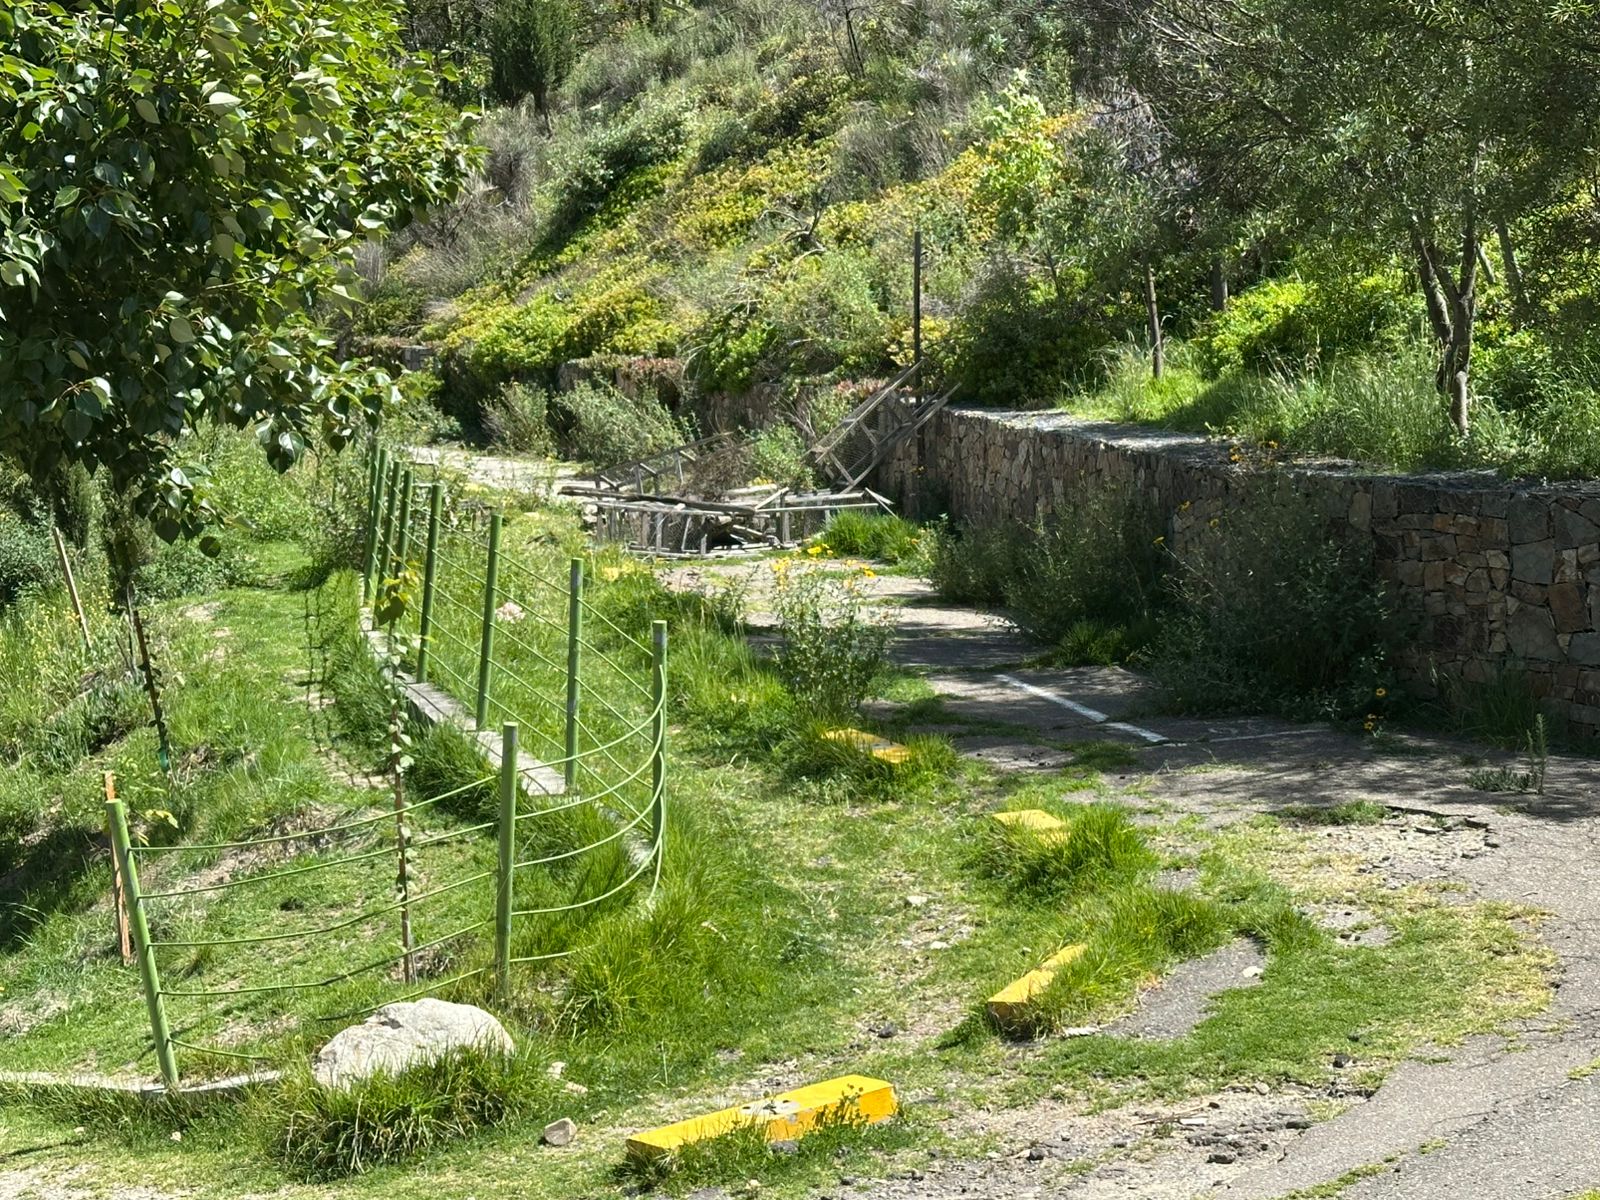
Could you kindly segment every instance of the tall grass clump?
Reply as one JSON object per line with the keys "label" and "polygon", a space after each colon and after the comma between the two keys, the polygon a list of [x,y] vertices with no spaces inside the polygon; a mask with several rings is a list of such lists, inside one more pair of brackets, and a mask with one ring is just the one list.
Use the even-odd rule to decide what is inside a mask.
{"label": "tall grass clump", "polygon": [[846,511],[838,513],[814,540],[835,555],[867,558],[891,564],[903,563],[918,553],[921,533],[916,525],[895,514]]}
{"label": "tall grass clump", "polygon": [[997,882],[1009,895],[1059,898],[1139,878],[1155,869],[1157,859],[1123,807],[1096,803],[1070,807],[1057,814],[1065,820],[1065,831],[1032,829],[991,820],[985,823],[975,851],[975,865],[979,873]]}
{"label": "tall grass clump", "polygon": [[322,1087],[306,1075],[288,1082],[269,1102],[273,1147],[284,1166],[295,1175],[310,1182],[331,1180],[406,1161],[484,1129],[533,1112],[550,1102],[559,1086],[539,1063],[524,1055],[465,1048],[397,1074],[378,1074],[347,1089]]}
{"label": "tall grass clump", "polygon": [[1174,561],[1169,583],[1173,600],[1150,655],[1150,666],[1169,703],[1179,711],[1263,711],[1295,719],[1346,719],[1366,715],[1393,682],[1391,666],[1404,640],[1405,627],[1375,569],[1371,543],[1341,537],[1294,496],[1265,486],[1210,523]]}

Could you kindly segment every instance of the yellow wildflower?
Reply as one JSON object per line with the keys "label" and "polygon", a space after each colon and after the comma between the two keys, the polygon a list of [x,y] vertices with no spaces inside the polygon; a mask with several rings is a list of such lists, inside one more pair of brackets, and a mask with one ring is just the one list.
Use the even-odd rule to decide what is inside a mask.
{"label": "yellow wildflower", "polygon": [[1378,687],[1375,693],[1376,697],[1381,699],[1387,696],[1387,689],[1384,687]]}

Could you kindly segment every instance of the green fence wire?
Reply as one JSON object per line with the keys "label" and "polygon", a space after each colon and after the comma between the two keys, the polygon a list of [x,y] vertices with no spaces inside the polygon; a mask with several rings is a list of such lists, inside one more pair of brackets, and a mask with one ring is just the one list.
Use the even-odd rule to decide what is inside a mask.
{"label": "green fence wire", "polygon": [[[220,1023],[252,998],[336,989],[367,977],[378,978],[349,1010],[318,1015],[327,1021],[355,1019],[376,1008],[491,974],[502,993],[513,986],[512,967],[569,957],[575,946],[541,946],[541,937],[572,935],[571,926],[534,928],[534,921],[594,914],[633,891],[658,888],[665,849],[665,623],[653,621],[646,641],[595,607],[582,559],[571,559],[565,584],[501,549],[503,516],[483,509],[437,479],[420,482],[403,458],[377,449],[370,455],[361,538],[363,616],[376,638],[410,670],[401,687],[435,687],[455,700],[481,734],[493,713],[501,717],[498,772],[414,801],[397,787],[393,809],[312,829],[231,841],[135,845],[122,801],[107,801],[107,818],[161,1076],[170,1087],[179,1083],[177,1049],[251,1062],[273,1057],[191,1039],[195,1028]],[[216,894],[310,879],[335,870],[361,893],[335,921],[240,932],[229,936],[180,936],[211,919],[204,903]],[[496,817],[417,835],[410,824],[450,801],[493,788],[497,794]],[[320,949],[346,954],[381,937],[400,914],[400,948],[330,973],[307,971],[301,960]],[[258,947],[252,966],[271,978],[247,975],[220,986],[189,986],[216,949]],[[269,869],[222,871],[220,878],[179,883],[181,869],[223,854],[276,860]],[[384,900],[372,896],[369,865],[389,857],[397,863]],[[316,639],[308,601],[307,646],[311,673],[328,662],[327,642]],[[532,762],[519,748],[523,734],[551,752]],[[184,1025],[174,1034],[168,1001],[184,1002]],[[418,941],[413,922],[420,919],[439,930]],[[488,961],[447,976],[448,969],[476,956]],[[492,830],[494,866],[473,864],[488,853]],[[140,873],[161,875],[158,885],[145,888]],[[595,869],[555,870],[595,859]],[[400,971],[399,993],[382,973]],[[490,946],[477,936],[493,926]],[[432,951],[445,969],[430,970]],[[539,953],[512,953],[519,943]]]}

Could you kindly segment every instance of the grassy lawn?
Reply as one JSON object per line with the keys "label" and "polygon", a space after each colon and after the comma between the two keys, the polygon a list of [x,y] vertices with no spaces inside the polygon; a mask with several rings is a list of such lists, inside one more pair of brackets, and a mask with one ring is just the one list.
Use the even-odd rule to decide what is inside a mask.
{"label": "grassy lawn", "polygon": [[[669,596],[648,571],[604,554],[590,560],[595,605],[625,630],[658,613],[671,625],[669,826],[663,887],[651,904],[636,897],[583,920],[527,930],[527,945],[569,942],[573,957],[520,973],[507,1002],[472,981],[445,992],[501,1013],[520,1045],[521,1102],[494,1127],[405,1163],[334,1181],[310,1179],[281,1153],[285,1115],[307,1100],[301,1078],[235,1108],[146,1117],[6,1095],[0,1106],[0,1181],[13,1190],[63,1177],[85,1195],[116,1195],[132,1178],[162,1194],[569,1196],[611,1194],[635,1181],[620,1171],[625,1133],[849,1071],[891,1079],[907,1101],[905,1118],[861,1138],[838,1131],[790,1159],[734,1143],[688,1161],[663,1185],[674,1192],[759,1178],[778,1196],[925,1163],[930,1150],[981,1151],[945,1127],[950,1114],[1055,1096],[1088,1105],[1193,1094],[1244,1082],[1326,1084],[1351,1045],[1367,1085],[1415,1048],[1498,1026],[1543,1006],[1549,962],[1512,924],[1529,914],[1452,900],[1423,885],[1390,890],[1314,840],[1292,813],[1218,830],[1175,816],[1099,774],[1128,764],[1102,743],[1077,746],[1077,767],[1024,781],[929,750],[917,771],[894,775],[857,756],[816,756],[776,677],[712,606]],[[34,749],[21,754],[8,791],[6,932],[0,947],[0,1021],[7,1067],[151,1075],[153,1066],[136,979],[115,960],[99,812],[99,771],[113,768],[150,838],[160,841],[169,811],[187,842],[228,840],[383,812],[389,796],[362,785],[382,757],[372,668],[352,649],[353,579],[336,573],[317,591],[296,590],[296,551],[275,547],[261,585],[168,604],[151,614],[179,761],[170,788],[154,769],[154,736],[134,717],[111,739],[47,761]],[[1044,1028],[1100,1022],[1128,1008],[1137,988],[1184,959],[1242,935],[1260,939],[1269,954],[1261,986],[1224,994],[1194,1034],[1165,1044],[1101,1036],[1013,1043],[982,1020],[982,1000],[1065,944],[1085,942],[1084,967],[1063,973],[1046,999]],[[217,941],[294,922],[331,922],[388,893],[394,863],[384,856],[317,875],[315,888],[292,877],[176,903],[162,927]],[[175,1018],[184,1039],[296,1063],[338,1025],[314,1018],[403,993],[401,981],[384,974],[319,992],[188,1003]],[[185,951],[162,959],[171,979],[234,985],[336,972],[394,942],[394,931],[380,921],[332,938]],[[537,511],[507,520],[505,553],[555,579],[576,543],[570,516]],[[1395,931],[1387,946],[1348,947],[1299,911],[1331,896],[1354,897]],[[291,869],[299,859],[241,860],[198,852],[156,859],[149,885]],[[499,696],[522,717],[553,676],[531,617]],[[475,832],[421,852],[417,869],[433,881],[471,876],[493,860],[492,833]],[[1069,848],[999,836],[987,814],[1002,808],[1047,808],[1073,825]],[[307,708],[308,609],[325,614],[328,708]],[[415,756],[434,784],[472,778],[459,750],[434,737],[420,739]],[[488,882],[451,892],[427,927],[446,931],[486,910]],[[486,961],[482,935],[453,941],[434,978]],[[540,1148],[537,1132],[558,1115],[579,1121],[580,1139],[567,1151]],[[420,834],[469,830],[477,816],[461,807],[417,819]],[[31,610],[41,646],[65,646],[58,605]],[[1199,882],[1183,893],[1160,887],[1156,871],[1194,866]],[[926,704],[926,684],[890,675],[879,690]],[[186,1069],[221,1072],[238,1063],[184,1051]],[[638,648],[597,636],[597,644],[629,668]],[[585,880],[552,875],[550,894],[579,893]],[[529,610],[547,593],[532,588],[517,598]],[[75,848],[41,860],[37,846]],[[467,662],[441,659],[465,680]]]}

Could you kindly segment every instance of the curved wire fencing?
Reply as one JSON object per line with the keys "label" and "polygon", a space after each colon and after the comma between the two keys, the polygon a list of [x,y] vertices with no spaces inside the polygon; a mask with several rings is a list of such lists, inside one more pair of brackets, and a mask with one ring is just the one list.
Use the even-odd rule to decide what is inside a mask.
{"label": "curved wire fencing", "polygon": [[[412,800],[396,767],[392,810],[236,841],[140,845],[133,840],[122,801],[106,801],[116,874],[163,1080],[177,1084],[179,1050],[248,1061],[277,1056],[239,1049],[238,1028],[294,1028],[303,1020],[348,1021],[388,1003],[478,980],[483,990],[510,990],[517,968],[573,955],[586,925],[658,888],[666,842],[666,638],[664,621],[632,632],[594,604],[583,560],[539,551],[502,554],[503,518],[433,480],[418,488],[411,467],[379,450],[370,460],[362,576],[364,634],[398,671],[393,685],[412,707],[458,724],[482,755],[483,775]],[[246,902],[217,904],[227,894]]]}

